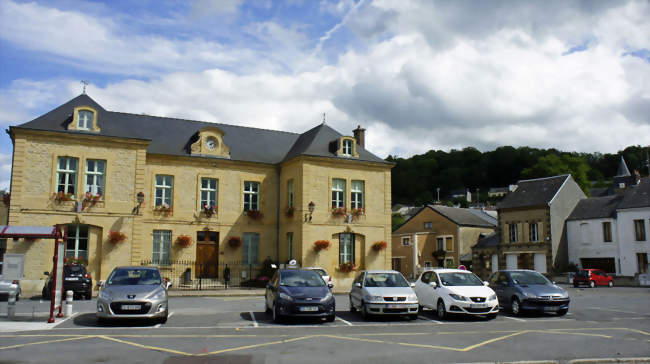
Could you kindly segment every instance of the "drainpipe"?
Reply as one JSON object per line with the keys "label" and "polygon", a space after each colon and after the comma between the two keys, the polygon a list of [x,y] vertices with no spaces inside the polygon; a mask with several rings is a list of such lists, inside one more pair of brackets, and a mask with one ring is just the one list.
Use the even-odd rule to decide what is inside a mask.
{"label": "drainpipe", "polygon": [[414,280],[417,275],[417,267],[419,263],[418,256],[418,251],[419,251],[418,247],[417,234],[414,234],[413,237],[413,276]]}
{"label": "drainpipe", "polygon": [[280,204],[281,182],[281,166],[276,166],[277,174],[277,178],[276,211],[276,264],[279,264],[279,253],[280,241],[279,243],[280,235]]}

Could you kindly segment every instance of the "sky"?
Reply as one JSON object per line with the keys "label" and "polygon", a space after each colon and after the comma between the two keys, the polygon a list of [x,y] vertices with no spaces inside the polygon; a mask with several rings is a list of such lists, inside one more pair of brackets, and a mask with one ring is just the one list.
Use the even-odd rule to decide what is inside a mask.
{"label": "sky", "polygon": [[[650,1],[578,1],[290,0],[140,0],[84,1],[62,0],[34,1],[0,0],[0,125],[3,129],[30,121],[82,93],[81,79],[88,82],[86,93],[107,110],[174,117],[303,133],[322,122],[324,113],[326,123],[347,136],[359,125],[366,129],[366,149],[383,158],[391,155],[405,158],[431,150],[461,149],[470,146],[485,152],[504,145],[554,148],[565,151],[614,153],[630,145],[650,145]],[[9,188],[13,144],[5,132],[0,137],[0,189]]]}

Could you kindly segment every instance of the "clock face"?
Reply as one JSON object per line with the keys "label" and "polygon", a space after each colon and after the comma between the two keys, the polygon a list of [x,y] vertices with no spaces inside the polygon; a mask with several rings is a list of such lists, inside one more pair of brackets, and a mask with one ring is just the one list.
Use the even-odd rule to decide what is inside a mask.
{"label": "clock face", "polygon": [[214,149],[216,146],[216,140],[213,138],[208,138],[206,142],[206,147],[210,150],[214,150]]}

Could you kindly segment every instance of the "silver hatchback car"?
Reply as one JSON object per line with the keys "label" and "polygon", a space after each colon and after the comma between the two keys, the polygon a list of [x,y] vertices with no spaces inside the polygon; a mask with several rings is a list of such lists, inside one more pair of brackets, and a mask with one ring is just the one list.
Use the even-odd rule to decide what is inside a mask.
{"label": "silver hatchback car", "polygon": [[97,301],[97,318],[100,323],[112,318],[117,319],[154,319],[162,323],[166,323],[169,311],[167,289],[171,283],[163,282],[159,271],[156,267],[129,266],[125,267],[118,267],[113,270],[106,281],[100,282],[100,289]]}

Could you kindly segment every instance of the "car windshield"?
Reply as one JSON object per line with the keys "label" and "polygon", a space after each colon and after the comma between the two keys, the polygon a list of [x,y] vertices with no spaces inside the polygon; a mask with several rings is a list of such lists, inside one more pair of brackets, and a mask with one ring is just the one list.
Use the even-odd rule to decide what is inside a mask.
{"label": "car windshield", "polygon": [[281,286],[296,287],[318,287],[325,286],[325,283],[319,274],[313,271],[309,270],[291,270],[281,272],[281,276],[280,283]]}
{"label": "car windshield", "polygon": [[439,275],[442,285],[447,286],[482,286],[483,282],[474,274],[470,272],[465,273],[457,272],[450,272],[448,273],[440,273]]}
{"label": "car windshield", "polygon": [[161,280],[160,273],[156,270],[152,269],[134,268],[121,268],[113,271],[107,281],[107,285],[157,285],[161,284]]}
{"label": "car windshield", "polygon": [[364,287],[409,287],[409,284],[406,280],[401,274],[395,273],[368,273],[365,278],[364,283]]}
{"label": "car windshield", "polygon": [[580,270],[582,271],[577,272],[576,276],[579,277],[588,277],[589,275],[589,271],[585,270]]}
{"label": "car windshield", "polygon": [[321,276],[326,276],[328,275],[326,271],[323,269],[321,269],[317,268],[319,269],[311,269],[311,270],[316,272]]}
{"label": "car windshield", "polygon": [[511,272],[510,275],[512,279],[515,284],[524,285],[540,285],[551,284],[549,280],[538,272]]}

